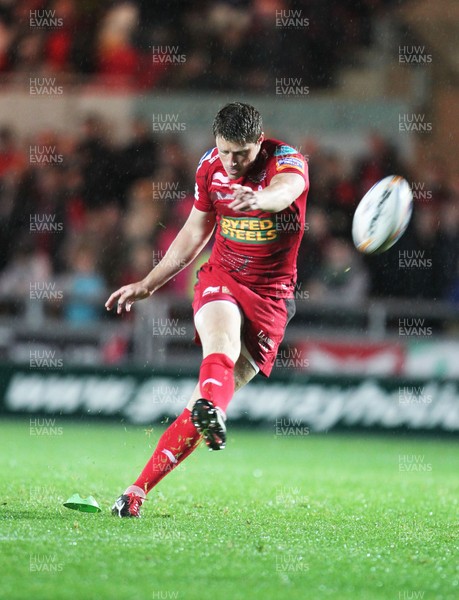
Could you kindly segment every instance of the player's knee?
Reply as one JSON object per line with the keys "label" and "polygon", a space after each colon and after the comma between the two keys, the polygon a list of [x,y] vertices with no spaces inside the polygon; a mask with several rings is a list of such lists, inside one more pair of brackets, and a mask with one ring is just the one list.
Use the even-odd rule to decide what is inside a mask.
{"label": "player's knee", "polygon": [[240,352],[240,337],[229,332],[222,331],[218,332],[212,332],[209,334],[202,340],[204,353],[206,356],[213,353],[222,353],[227,355],[234,361],[236,361]]}

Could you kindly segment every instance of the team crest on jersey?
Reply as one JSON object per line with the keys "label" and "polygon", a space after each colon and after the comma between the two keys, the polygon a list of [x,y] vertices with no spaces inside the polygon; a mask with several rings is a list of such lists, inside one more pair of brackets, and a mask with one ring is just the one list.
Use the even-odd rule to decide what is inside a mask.
{"label": "team crest on jersey", "polygon": [[298,154],[298,151],[294,148],[290,146],[286,145],[280,145],[278,146],[277,146],[274,152],[273,156],[279,156],[293,154]]}
{"label": "team crest on jersey", "polygon": [[257,173],[249,176],[248,179],[254,183],[259,183],[265,179],[267,174],[265,169]]}
{"label": "team crest on jersey", "polygon": [[234,200],[234,197],[232,193],[229,193],[225,194],[218,191],[216,191],[211,194],[212,199],[216,199],[220,201],[229,202]]}
{"label": "team crest on jersey", "polygon": [[281,171],[285,169],[290,168],[296,169],[302,173],[304,173],[304,161],[299,158],[290,156],[286,156],[277,160],[276,165],[276,170]]}

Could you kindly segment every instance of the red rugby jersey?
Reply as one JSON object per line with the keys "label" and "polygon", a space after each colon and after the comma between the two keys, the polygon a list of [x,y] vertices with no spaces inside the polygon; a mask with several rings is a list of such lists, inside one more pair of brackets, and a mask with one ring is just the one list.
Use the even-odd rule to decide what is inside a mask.
{"label": "red rugby jersey", "polygon": [[[217,223],[216,236],[209,263],[217,266],[227,272],[236,280],[262,295],[287,298],[293,296],[297,277],[296,261],[305,226],[306,199],[309,186],[307,161],[297,150],[278,140],[267,139],[262,142],[259,154],[246,175],[236,180],[230,181],[222,164],[216,147],[206,152],[199,162],[196,174],[195,199],[194,206],[204,212],[215,211]],[[227,207],[233,199],[232,191],[229,186],[234,183],[250,187],[257,192],[268,186],[272,178],[279,173],[297,173],[305,179],[305,190],[288,208],[276,213],[258,210],[242,212],[233,211]]]}

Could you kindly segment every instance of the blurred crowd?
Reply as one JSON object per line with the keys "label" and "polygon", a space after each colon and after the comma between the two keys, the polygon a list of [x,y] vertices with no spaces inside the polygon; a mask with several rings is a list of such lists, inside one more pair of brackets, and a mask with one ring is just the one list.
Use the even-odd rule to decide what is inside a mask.
{"label": "blurred crowd", "polygon": [[355,51],[370,44],[373,37],[372,24],[380,11],[400,0],[320,0],[166,0],[84,0],[0,0],[0,72],[19,76],[58,76],[79,75],[99,84],[136,89],[171,88],[262,91],[274,89],[276,78],[303,78],[302,85],[314,88],[333,86],[337,69],[352,60],[355,65]]}
{"label": "blurred crowd", "polygon": [[[140,119],[132,120],[130,139],[121,146],[113,143],[103,119],[97,115],[87,115],[78,135],[59,134],[50,130],[21,141],[7,126],[0,127],[0,296],[17,295],[28,297],[32,282],[36,289],[52,281],[51,291],[61,290],[65,298],[74,298],[60,309],[68,320],[77,323],[98,318],[102,311],[100,300],[107,291],[142,277],[160,260],[186,218],[193,204],[194,173],[199,156],[186,151],[180,137],[154,137],[148,124]],[[304,289],[312,300],[334,300],[352,304],[369,297],[435,298],[459,302],[459,181],[450,177],[440,164],[431,164],[427,172],[419,173],[401,162],[396,150],[376,133],[370,133],[366,153],[356,160],[348,161],[344,156],[325,150],[312,139],[305,140],[300,150],[309,157],[311,185],[308,202],[307,225],[298,263],[299,289]],[[409,229],[395,247],[383,254],[364,259],[353,249],[350,232],[352,216],[358,201],[377,180],[392,173],[403,174],[415,189],[415,210]],[[182,272],[163,289],[183,295],[190,295],[197,267]]]}

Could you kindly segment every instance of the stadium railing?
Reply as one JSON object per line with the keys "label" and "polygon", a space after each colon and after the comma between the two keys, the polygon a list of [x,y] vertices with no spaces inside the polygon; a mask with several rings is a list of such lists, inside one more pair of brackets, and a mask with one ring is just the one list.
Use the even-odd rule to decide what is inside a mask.
{"label": "stadium railing", "polygon": [[[74,321],[67,319],[63,304],[82,300],[76,295],[66,293],[65,299],[59,301],[40,299],[31,300],[24,295],[0,294],[0,358],[6,361],[26,363],[31,352],[41,348],[58,350],[66,356],[66,362],[70,364],[132,363],[142,365],[179,367],[185,365],[194,367],[199,364],[200,350],[193,342],[194,330],[190,298],[170,294],[158,294],[147,302],[137,303],[129,316],[117,317],[112,313],[106,313],[103,305],[109,293],[89,299],[84,298],[85,303],[99,310],[97,318],[89,321]],[[295,344],[300,340],[320,339],[371,342],[404,342],[415,327],[425,329],[430,340],[447,342],[456,339],[459,322],[459,310],[448,302],[432,302],[414,299],[373,299],[350,305],[334,300],[296,299],[297,313],[287,329],[284,345]]]}

